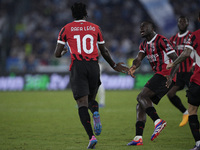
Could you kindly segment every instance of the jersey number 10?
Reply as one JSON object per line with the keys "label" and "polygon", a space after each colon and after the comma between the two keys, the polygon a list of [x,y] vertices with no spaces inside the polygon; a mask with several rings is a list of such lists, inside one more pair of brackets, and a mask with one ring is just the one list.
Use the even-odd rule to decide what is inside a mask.
{"label": "jersey number 10", "polygon": [[[94,40],[93,36],[89,34],[86,34],[82,39],[82,43],[81,40],[80,35],[74,35],[74,39],[76,39],[77,43],[78,54],[79,52],[81,54],[82,49],[81,51],[81,45],[83,50],[83,51],[88,54],[91,54],[93,52],[94,48],[93,44]],[[87,49],[87,44],[90,44],[90,49]],[[89,41],[91,42],[87,42],[87,39],[91,40]]]}

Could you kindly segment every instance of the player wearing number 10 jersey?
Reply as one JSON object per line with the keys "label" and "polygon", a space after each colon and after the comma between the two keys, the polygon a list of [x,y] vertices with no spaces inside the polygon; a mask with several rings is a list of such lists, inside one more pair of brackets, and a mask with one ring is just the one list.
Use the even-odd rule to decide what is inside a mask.
{"label": "player wearing number 10 jersey", "polygon": [[98,61],[98,48],[104,58],[115,71],[126,73],[129,69],[126,67],[121,65],[122,63],[116,64],[112,59],[107,48],[104,46],[104,42],[102,34],[100,30],[99,26],[96,25],[85,20],[87,16],[86,5],[82,3],[76,3],[71,7],[73,18],[75,19],[73,22],[69,23],[62,28],[59,34],[57,44],[55,51],[55,56],[60,57],[67,52],[65,45],[67,42],[71,55],[71,59],[70,72],[71,70],[70,79],[70,83],[74,98],[77,102],[79,115],[81,122],[85,129],[89,137],[89,142],[88,149],[94,149],[97,142],[96,136],[94,136],[90,121],[90,117],[88,111],[88,107],[93,114],[94,129],[95,135],[100,135],[102,128],[101,122],[100,121],[100,117],[98,109],[99,107],[97,101],[95,100],[98,89],[100,84],[101,84],[100,79],[100,73]]}
{"label": "player wearing number 10 jersey", "polygon": [[88,22],[85,20],[76,20],[64,26],[61,30],[58,37],[58,43],[63,44],[67,43],[70,49],[72,64],[71,62],[70,71],[73,64],[74,60],[78,60],[80,61],[84,60],[89,61],[97,61],[98,57],[98,52],[97,43],[99,44],[103,44],[104,42],[99,26],[90,22]]}

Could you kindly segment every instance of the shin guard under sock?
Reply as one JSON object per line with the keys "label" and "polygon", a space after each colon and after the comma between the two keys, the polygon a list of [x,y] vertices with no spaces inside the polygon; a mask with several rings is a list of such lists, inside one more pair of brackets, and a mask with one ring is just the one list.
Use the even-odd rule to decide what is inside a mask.
{"label": "shin guard under sock", "polygon": [[90,116],[88,112],[88,108],[84,106],[82,107],[81,107],[78,109],[79,115],[81,122],[85,129],[89,137],[90,140],[94,134],[93,133],[92,127],[90,121]]}
{"label": "shin guard under sock", "polygon": [[143,131],[145,126],[145,123],[142,121],[137,121],[136,124],[136,136],[142,136],[143,135]]}
{"label": "shin guard under sock", "polygon": [[183,105],[179,97],[175,95],[176,96],[174,96],[170,98],[169,99],[173,105],[177,108],[183,113],[187,110]]}
{"label": "shin guard under sock", "polygon": [[192,115],[190,116],[189,117],[189,125],[193,136],[195,140],[195,141],[199,141],[200,139],[199,127],[199,123],[197,115]]}
{"label": "shin guard under sock", "polygon": [[160,119],[154,107],[148,107],[145,111],[148,115],[154,122],[158,119]]}
{"label": "shin guard under sock", "polygon": [[93,101],[89,101],[88,107],[91,111],[93,114],[94,112],[99,110],[98,107],[99,109],[98,104],[99,103],[95,100],[91,100]]}

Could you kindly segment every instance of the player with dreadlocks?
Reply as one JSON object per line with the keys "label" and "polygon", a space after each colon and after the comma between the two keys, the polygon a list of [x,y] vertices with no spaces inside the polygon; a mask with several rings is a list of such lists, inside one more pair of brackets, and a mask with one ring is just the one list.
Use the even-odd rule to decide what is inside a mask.
{"label": "player with dreadlocks", "polygon": [[107,48],[105,47],[103,38],[102,33],[100,29],[97,25],[90,22],[86,21],[87,16],[86,5],[82,3],[75,3],[71,8],[74,21],[65,25],[61,30],[58,37],[57,45],[55,51],[55,56],[60,57],[68,51],[65,47],[65,44],[67,44],[71,54],[71,59],[70,72],[71,70],[70,79],[70,83],[74,98],[77,102],[79,115],[81,122],[85,129],[89,137],[89,144],[87,148],[90,149],[94,149],[97,142],[96,136],[93,134],[93,130],[90,121],[90,116],[88,111],[88,107],[93,114],[94,129],[95,135],[100,135],[102,128],[100,120],[99,109],[98,103],[95,99],[100,83],[101,85],[100,76],[100,71],[98,61],[98,47],[102,56],[115,71],[122,72],[124,73],[128,71],[127,67],[120,65],[123,63],[115,63],[111,57]]}

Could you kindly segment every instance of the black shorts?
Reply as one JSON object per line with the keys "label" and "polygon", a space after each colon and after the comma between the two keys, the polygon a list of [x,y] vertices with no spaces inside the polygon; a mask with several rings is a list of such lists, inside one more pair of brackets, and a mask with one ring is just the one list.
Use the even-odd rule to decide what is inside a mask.
{"label": "black shorts", "polygon": [[77,61],[75,60],[71,69],[70,79],[70,83],[74,98],[76,100],[84,96],[88,95],[92,95],[97,94],[98,89],[100,84],[101,84],[100,77],[100,72],[99,65],[97,61]]}
{"label": "black shorts", "polygon": [[168,89],[166,86],[166,84],[167,78],[162,75],[158,74],[154,74],[154,75],[145,85],[145,87],[150,88],[148,89],[152,90],[155,94],[156,95],[150,98],[154,104],[158,104],[161,98],[171,89],[174,84],[174,81],[172,81],[172,83]]}
{"label": "black shorts", "polygon": [[188,103],[195,106],[199,106],[200,104],[200,85],[197,84],[193,82],[191,82],[188,90],[187,91]]}
{"label": "black shorts", "polygon": [[190,77],[192,76],[192,72],[178,72],[177,75],[177,77],[175,85],[180,87],[180,91],[181,90],[185,87],[185,84],[189,89]]}

